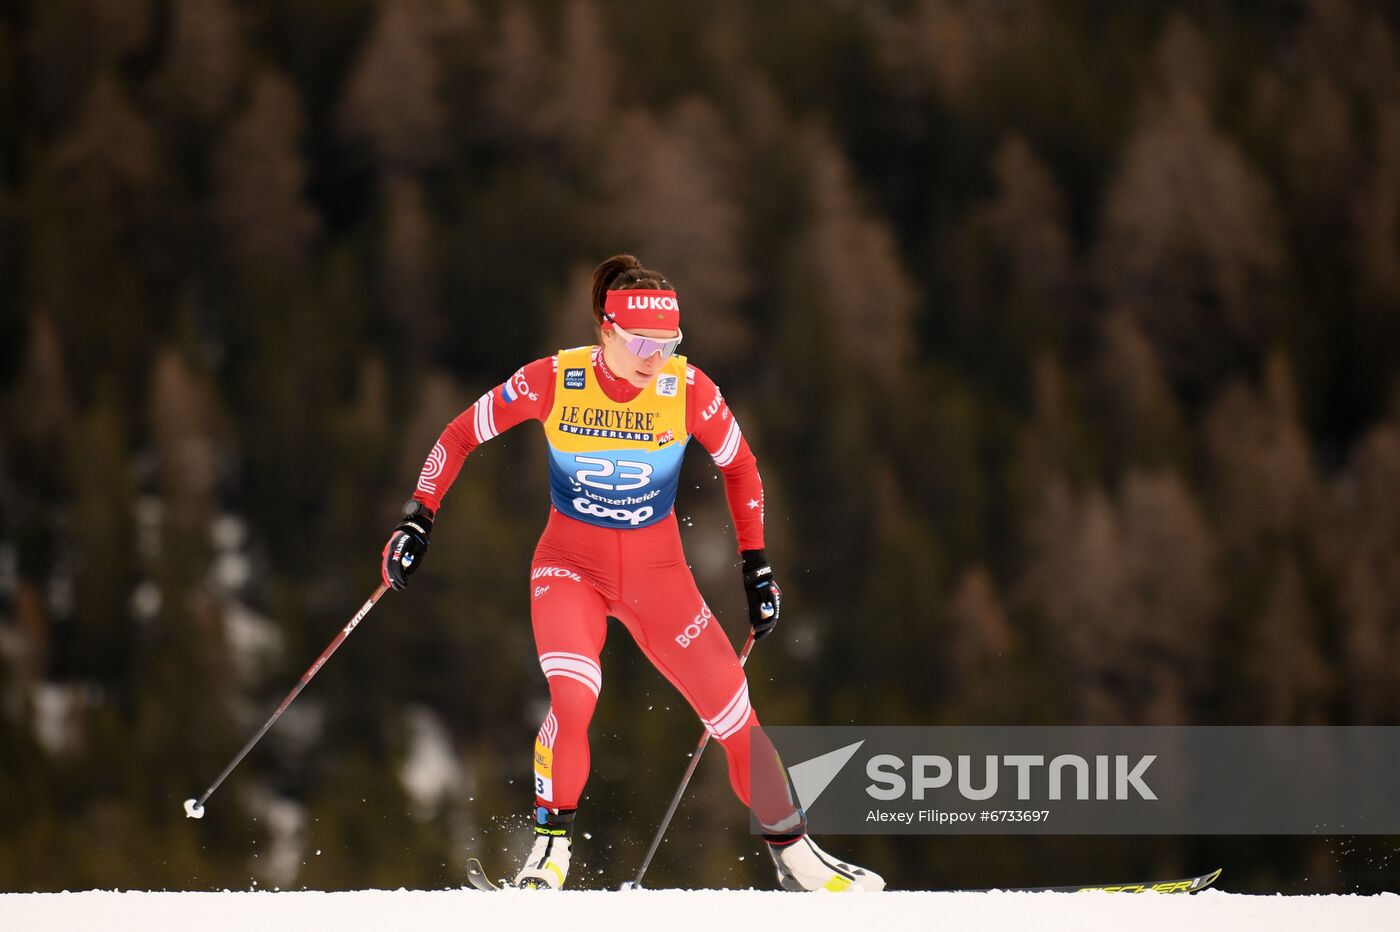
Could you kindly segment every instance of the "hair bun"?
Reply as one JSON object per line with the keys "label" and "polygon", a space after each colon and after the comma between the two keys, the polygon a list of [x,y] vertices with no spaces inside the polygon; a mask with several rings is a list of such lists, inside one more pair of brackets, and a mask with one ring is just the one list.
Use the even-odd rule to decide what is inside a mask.
{"label": "hair bun", "polygon": [[661,273],[644,268],[639,259],[632,254],[617,254],[608,258],[594,270],[592,284],[592,302],[595,321],[600,324],[604,321],[604,305],[607,292],[619,288],[633,288],[641,286],[645,282],[650,287],[670,288],[669,284]]}

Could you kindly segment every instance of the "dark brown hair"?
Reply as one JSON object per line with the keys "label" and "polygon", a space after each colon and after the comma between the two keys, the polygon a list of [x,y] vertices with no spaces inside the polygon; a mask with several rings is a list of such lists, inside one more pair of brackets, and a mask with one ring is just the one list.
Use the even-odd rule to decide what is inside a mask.
{"label": "dark brown hair", "polygon": [[673,290],[672,286],[660,272],[644,269],[637,258],[629,254],[618,254],[607,259],[594,270],[592,281],[592,308],[596,323],[601,326],[604,321],[604,304],[607,292],[611,290],[644,289],[654,289]]}

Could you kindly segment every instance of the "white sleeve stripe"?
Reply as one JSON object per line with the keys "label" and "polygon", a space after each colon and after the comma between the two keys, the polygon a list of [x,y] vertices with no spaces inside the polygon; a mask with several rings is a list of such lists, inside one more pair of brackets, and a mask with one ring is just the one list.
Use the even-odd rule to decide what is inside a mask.
{"label": "white sleeve stripe", "polygon": [[473,424],[478,444],[485,442],[488,438],[485,435],[482,412],[482,399],[478,399],[473,408]]}
{"label": "white sleeve stripe", "polygon": [[731,418],[729,430],[721,447],[713,456],[714,462],[721,467],[729,465],[737,455],[742,434],[736,419]]}
{"label": "white sleeve stripe", "polygon": [[474,425],[477,435],[478,443],[486,442],[498,435],[495,426],[493,409],[494,391],[489,391],[479,398],[474,407]]}

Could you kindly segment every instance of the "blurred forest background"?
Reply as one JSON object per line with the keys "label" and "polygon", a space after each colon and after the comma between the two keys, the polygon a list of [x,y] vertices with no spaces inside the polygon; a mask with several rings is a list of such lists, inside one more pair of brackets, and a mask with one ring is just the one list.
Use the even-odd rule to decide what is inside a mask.
{"label": "blurred forest background", "polygon": [[[629,250],[676,282],[687,310],[686,352],[717,379],[743,422],[766,479],[769,548],[789,611],[749,665],[756,707],[770,723],[1400,723],[1400,13],[1387,2],[1196,2],[581,0],[8,0],[0,25],[0,889],[457,887],[468,851],[507,871],[526,845],[531,742],[547,696],[529,635],[527,561],[548,509],[542,441],[530,426],[482,448],[448,496],[425,568],[406,592],[388,596],[192,823],[182,814],[378,582],[377,555],[440,428],[523,362],[591,339],[587,274],[607,254]],[[1393,888],[1395,839],[1063,838],[830,838],[830,847],[909,887],[1100,881],[1224,865],[1226,889],[1297,892]],[[700,731],[696,720],[616,627],[608,647],[574,886],[613,886],[632,874]],[[772,870],[711,753],[650,875],[653,884],[772,886]],[[746,630],[732,531],[715,469],[694,451],[677,507],[698,580],[736,643]]]}

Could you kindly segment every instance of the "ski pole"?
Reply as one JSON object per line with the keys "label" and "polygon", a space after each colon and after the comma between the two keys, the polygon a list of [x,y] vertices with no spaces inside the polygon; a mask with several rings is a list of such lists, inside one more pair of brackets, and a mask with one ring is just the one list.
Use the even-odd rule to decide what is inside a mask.
{"label": "ski pole", "polygon": [[[621,889],[637,889],[641,887],[641,882],[683,797],[685,791],[698,766],[701,756],[712,736],[706,728],[696,749],[646,854],[634,879],[623,883]],[[755,642],[754,636],[751,631],[739,658],[740,667],[744,667]]]}
{"label": "ski pole", "polygon": [[387,584],[381,584],[304,674],[269,718],[236,755],[197,801],[192,798],[184,801],[185,814],[189,818],[202,819],[204,812],[204,804],[207,800],[270,728],[348,636],[367,615],[388,588]]}

